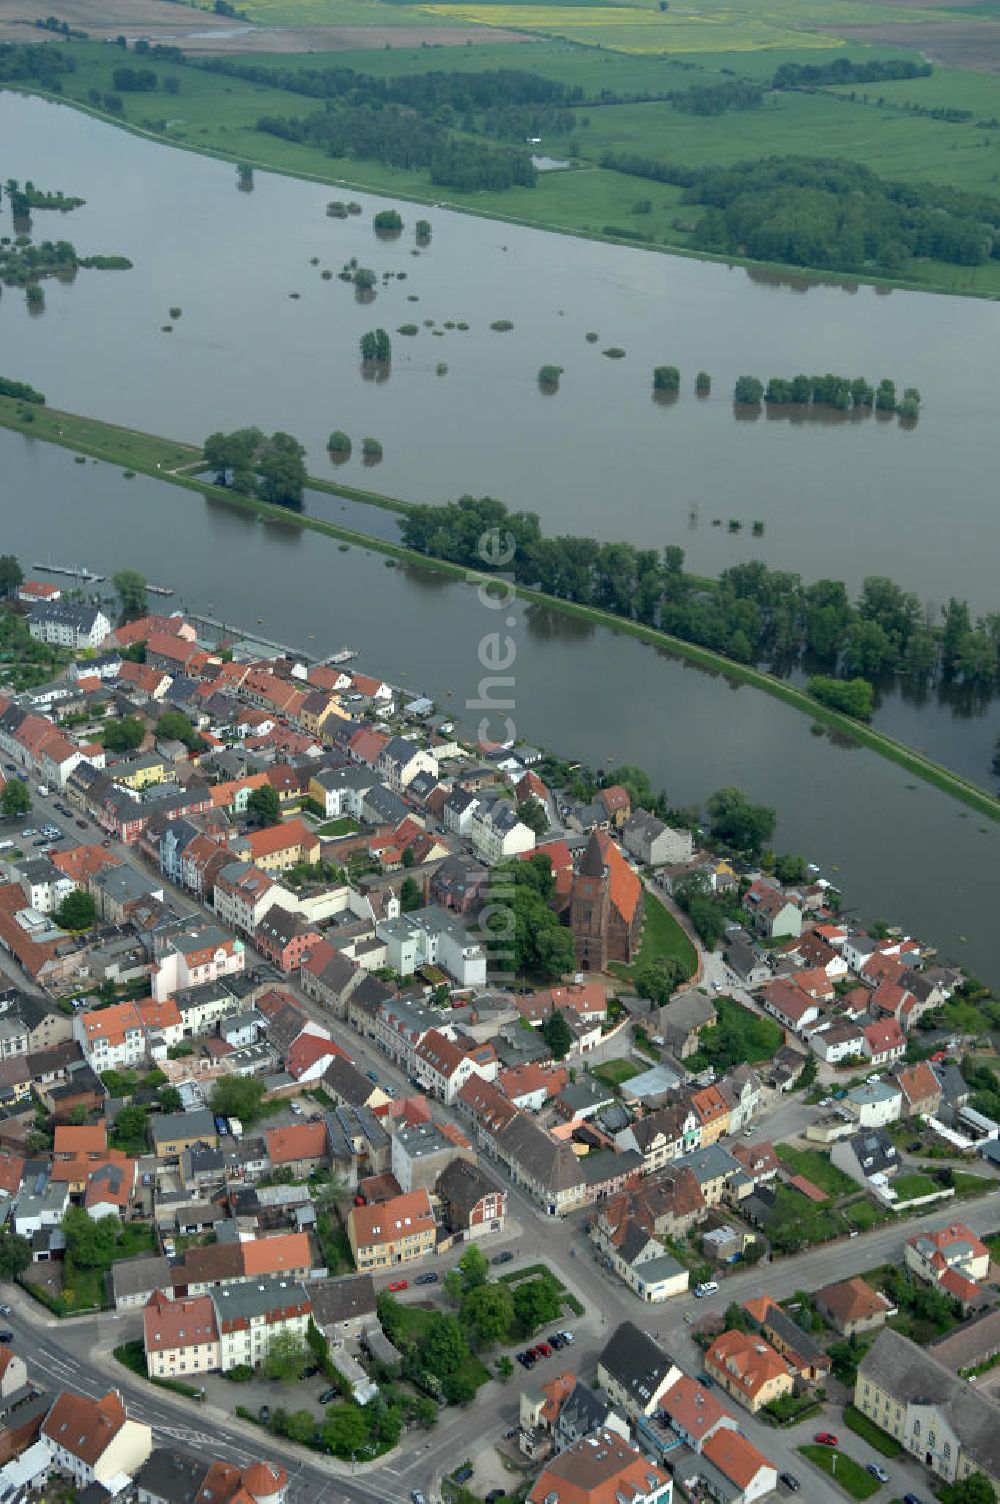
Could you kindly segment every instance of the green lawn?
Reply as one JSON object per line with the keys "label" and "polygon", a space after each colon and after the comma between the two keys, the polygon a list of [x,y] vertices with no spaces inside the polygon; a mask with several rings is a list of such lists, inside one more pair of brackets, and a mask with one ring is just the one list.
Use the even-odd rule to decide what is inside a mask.
{"label": "green lawn", "polygon": [[856,1183],[843,1172],[832,1165],[828,1156],[819,1150],[807,1149],[797,1149],[790,1145],[780,1143],[775,1146],[775,1151],[784,1166],[793,1173],[804,1176],[833,1198],[850,1193],[856,1189]]}
{"label": "green lawn", "polygon": [[896,1194],[898,1201],[903,1202],[921,1197],[932,1195],[941,1191],[942,1187],[928,1176],[918,1173],[905,1173],[895,1177],[891,1182],[892,1187]]}
{"label": "green lawn", "polygon": [[337,837],[355,833],[359,828],[358,822],[352,817],[344,816],[317,827],[316,833],[322,837]]}
{"label": "green lawn", "polygon": [[843,1417],[845,1426],[867,1441],[880,1454],[890,1459],[898,1457],[903,1451],[901,1443],[880,1428],[859,1410],[852,1405],[846,1405]]}
{"label": "green lawn", "polygon": [[853,1228],[859,1231],[865,1231],[885,1220],[890,1216],[889,1212],[866,1198],[862,1198],[843,1208],[843,1215]]}
{"label": "green lawn", "polygon": [[851,1458],[837,1449],[813,1444],[799,1447],[800,1454],[829,1476],[851,1497],[861,1500],[871,1497],[881,1486],[865,1469]]}
{"label": "green lawn", "polygon": [[616,1088],[640,1072],[641,1067],[631,1060],[623,1059],[613,1059],[591,1068],[589,1073],[609,1085]]}
{"label": "green lawn", "polygon": [[654,894],[645,891],[645,916],[641,944],[632,968],[614,963],[608,969],[621,978],[630,978],[637,966],[667,957],[676,958],[684,968],[685,977],[691,977],[697,969],[697,954],[693,944],[679,923]]}

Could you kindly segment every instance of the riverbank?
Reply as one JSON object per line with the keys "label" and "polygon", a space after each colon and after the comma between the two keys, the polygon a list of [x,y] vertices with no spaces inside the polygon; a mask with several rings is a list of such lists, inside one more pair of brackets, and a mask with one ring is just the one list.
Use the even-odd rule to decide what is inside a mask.
{"label": "riverbank", "polygon": [[[239,511],[294,529],[310,530],[459,581],[488,584],[491,577],[414,551],[335,522],[298,513],[237,494],[203,480],[189,472],[201,462],[200,451],[189,445],[48,408],[29,407],[12,399],[0,398],[0,425],[13,430],[200,493]],[[814,702],[806,693],[760,670],[736,663],[710,650],[593,607],[580,606],[523,586],[512,587],[519,598],[571,619],[603,627],[661,649],[700,668],[760,690],[809,717],[810,721],[857,746],[866,747],[990,820],[1000,822],[1000,803],[970,780],[879,731]],[[309,486],[363,500],[365,494],[310,479]],[[380,500],[389,510],[405,510],[405,504],[388,497]]]}
{"label": "riverbank", "polygon": [[[376,194],[430,207],[557,234],[733,267],[742,266],[759,275],[785,276],[822,285],[909,290],[1000,300],[1000,263],[993,261],[972,267],[918,258],[891,276],[865,270],[856,274],[701,250],[684,241],[684,200],[680,189],[604,168],[597,159],[585,155],[569,170],[545,174],[536,188],[478,192],[450,198],[423,173],[385,166],[376,161],[352,159],[350,177],[321,149],[256,130],[264,93],[269,113],[306,114],[315,101],[297,94],[157,59],[157,68],[182,85],[184,114],[170,119],[131,119],[97,104],[111,86],[112,59],[107,48],[77,42],[68,48],[78,59],[77,71],[64,79],[60,94],[21,80],[6,86],[9,90],[66,105],[141,138],[246,167],[347,190]],[[636,228],[632,222],[637,194],[644,198],[651,188],[656,194],[656,211]],[[428,66],[417,52],[411,63],[415,72]],[[851,102],[838,99],[835,112],[841,115]],[[591,145],[597,146],[598,131],[586,132]],[[351,54],[355,68],[367,54]],[[795,150],[794,132],[785,149]]]}

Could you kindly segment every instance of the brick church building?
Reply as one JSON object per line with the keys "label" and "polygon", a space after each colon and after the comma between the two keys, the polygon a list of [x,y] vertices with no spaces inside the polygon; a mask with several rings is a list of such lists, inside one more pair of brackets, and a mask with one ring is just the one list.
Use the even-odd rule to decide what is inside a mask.
{"label": "brick church building", "polygon": [[641,881],[624,858],[619,848],[606,832],[595,830],[591,835],[572,881],[569,924],[574,937],[577,968],[583,971],[604,972],[611,961],[632,964],[640,943],[644,908],[644,897]]}

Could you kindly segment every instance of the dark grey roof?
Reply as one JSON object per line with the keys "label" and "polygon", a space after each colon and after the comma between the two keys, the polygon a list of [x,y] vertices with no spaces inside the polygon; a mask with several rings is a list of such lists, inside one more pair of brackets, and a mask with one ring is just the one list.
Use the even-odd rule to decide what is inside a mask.
{"label": "dark grey roof", "polygon": [[363,1274],[310,1282],[309,1294],[316,1323],[322,1327],[349,1320],[374,1315],[376,1308],[376,1299],[372,1276]]}
{"label": "dark grey roof", "polygon": [[365,1074],[346,1058],[337,1056],[329,1064],[323,1078],[324,1083],[334,1095],[350,1106],[364,1105],[375,1090],[375,1086]]}
{"label": "dark grey roof", "polygon": [[189,1113],[174,1113],[155,1116],[150,1119],[150,1130],[155,1143],[167,1142],[178,1139],[214,1139],[216,1135],[214,1116],[208,1108],[202,1108]]}
{"label": "dark grey roof", "polygon": [[136,1490],[166,1504],[193,1504],[208,1471],[206,1462],[175,1451],[155,1448],[136,1474],[134,1481]]}
{"label": "dark grey roof", "polygon": [[620,1324],[612,1334],[599,1358],[599,1363],[645,1410],[655,1391],[674,1365],[671,1357],[652,1336],[629,1321]]}
{"label": "dark grey roof", "polygon": [[604,1424],[608,1414],[608,1403],[582,1381],[578,1381],[560,1411],[556,1425],[557,1433],[576,1439],[588,1436]]}
{"label": "dark grey roof", "polygon": [[585,1181],[578,1159],[568,1144],[558,1142],[522,1112],[497,1134],[497,1145],[503,1156],[508,1157],[549,1193],[572,1189]]}
{"label": "dark grey roof", "polygon": [[99,615],[103,614],[98,607],[74,604],[61,601],[40,602],[33,607],[29,619],[30,624],[53,623],[69,626],[86,633],[92,632]]}
{"label": "dark grey roof", "polygon": [[451,1205],[456,1207],[467,1217],[479,1200],[499,1189],[498,1184],[477,1165],[456,1157],[438,1176],[436,1187],[437,1194]]}
{"label": "dark grey roof", "polygon": [[117,1299],[162,1289],[170,1289],[169,1262],[164,1256],[154,1255],[124,1260],[114,1264],[112,1271],[112,1283],[114,1295]]}
{"label": "dark grey roof", "polygon": [[794,1319],[779,1307],[773,1306],[767,1312],[764,1321],[765,1327],[776,1334],[784,1346],[793,1349],[797,1355],[812,1365],[826,1366],[829,1361],[824,1349],[806,1332],[802,1329]]}
{"label": "dark grey roof", "polygon": [[851,1136],[848,1142],[865,1175],[869,1177],[877,1173],[883,1173],[900,1168],[900,1159],[895,1146],[888,1134],[882,1129],[874,1128],[861,1131]]}
{"label": "dark grey roof", "polygon": [[859,1365],[859,1375],[889,1394],[899,1403],[937,1406],[958,1438],[962,1448],[974,1464],[994,1477],[1000,1476],[1000,1428],[997,1424],[997,1407],[966,1382],[954,1375],[930,1353],[892,1329],[885,1327]]}
{"label": "dark grey roof", "polygon": [[305,1287],[300,1281],[278,1278],[262,1278],[215,1287],[210,1293],[219,1321],[254,1318],[293,1305],[309,1304],[309,1297]]}

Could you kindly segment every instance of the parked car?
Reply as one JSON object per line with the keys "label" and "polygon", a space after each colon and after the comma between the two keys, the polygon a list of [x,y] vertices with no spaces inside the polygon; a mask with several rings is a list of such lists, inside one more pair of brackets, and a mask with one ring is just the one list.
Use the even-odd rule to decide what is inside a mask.
{"label": "parked car", "polygon": [[821,1108],[826,1108],[832,1105],[832,1098],[828,1096],[820,1099],[817,1105]]}
{"label": "parked car", "polygon": [[568,1345],[572,1344],[575,1340],[574,1334],[571,1331],[563,1329],[559,1334],[565,1343]]}
{"label": "parked car", "polygon": [[719,1289],[718,1282],[711,1280],[696,1285],[694,1293],[696,1298],[702,1298],[717,1293]]}
{"label": "parked car", "polygon": [[494,1256],[491,1261],[493,1265],[503,1265],[513,1261],[515,1256],[511,1251],[504,1251]]}
{"label": "parked car", "polygon": [[77,818],[75,823],[78,828],[82,830],[87,830],[87,823],[85,820]]}
{"label": "parked car", "polygon": [[931,1062],[939,1063],[947,1059],[947,1052],[944,1050],[938,1050],[931,1055],[930,1058]]}
{"label": "parked car", "polygon": [[309,1365],[302,1370],[301,1377],[304,1379],[316,1376],[320,1371],[318,1365]]}
{"label": "parked car", "polygon": [[0,1331],[0,1343],[9,1344],[14,1341],[14,1335],[12,1331],[8,1330]]}
{"label": "parked car", "polygon": [[377,1084],[379,1079],[377,1074],[373,1071],[370,1070],[365,1072],[367,1079],[373,1083]]}
{"label": "parked car", "polygon": [[704,1388],[709,1389],[713,1388],[715,1382],[713,1378],[706,1373],[698,1374],[698,1381]]}
{"label": "parked car", "polygon": [[[464,1464],[453,1475],[456,1482],[460,1484],[466,1483],[473,1476],[473,1468],[468,1464]],[[416,1499],[413,1504],[417,1504]]]}
{"label": "parked car", "polygon": [[834,1447],[839,1445],[838,1435],[828,1432],[815,1433],[814,1441],[819,1444]]}
{"label": "parked car", "polygon": [[325,1406],[337,1397],[338,1391],[336,1388],[329,1388],[321,1393],[319,1397],[320,1404]]}
{"label": "parked car", "polygon": [[565,1344],[559,1333],[552,1333],[547,1340],[550,1346],[556,1351],[560,1351]]}
{"label": "parked car", "polygon": [[405,1290],[409,1287],[409,1282],[404,1279],[391,1281],[388,1286],[389,1292],[397,1292]]}
{"label": "parked car", "polygon": [[13,1315],[12,1307],[8,1304],[0,1304],[0,1316],[9,1317]]}
{"label": "parked car", "polygon": [[551,1346],[547,1342],[542,1342],[536,1345],[536,1353],[543,1357],[551,1356],[552,1350]]}
{"label": "parked car", "polygon": [[416,1489],[411,1492],[412,1504],[426,1504],[425,1497],[421,1491]]}
{"label": "parked car", "polygon": [[879,1463],[872,1462],[867,1465],[867,1472],[880,1483],[884,1484],[889,1481],[889,1474]]}
{"label": "parked car", "polygon": [[908,1493],[903,1496],[902,1504],[922,1504],[922,1501],[912,1493]]}
{"label": "parked car", "polygon": [[532,1358],[529,1364],[529,1354],[526,1352],[521,1352],[516,1355],[516,1359],[526,1370],[530,1367],[534,1360]]}
{"label": "parked car", "polygon": [[782,1472],[779,1476],[779,1481],[792,1492],[797,1492],[801,1486],[799,1480],[793,1475],[787,1472]]}
{"label": "parked car", "polygon": [[439,1279],[439,1275],[435,1272],[431,1271],[417,1276],[414,1282],[416,1286],[424,1286],[438,1283]]}
{"label": "parked car", "polygon": [[505,1490],[501,1488],[494,1488],[487,1493],[485,1497],[485,1504],[497,1504],[497,1501],[505,1497]]}
{"label": "parked car", "polygon": [[258,1416],[261,1423],[267,1425],[270,1421],[270,1410],[268,1405],[265,1404],[260,1406]]}

